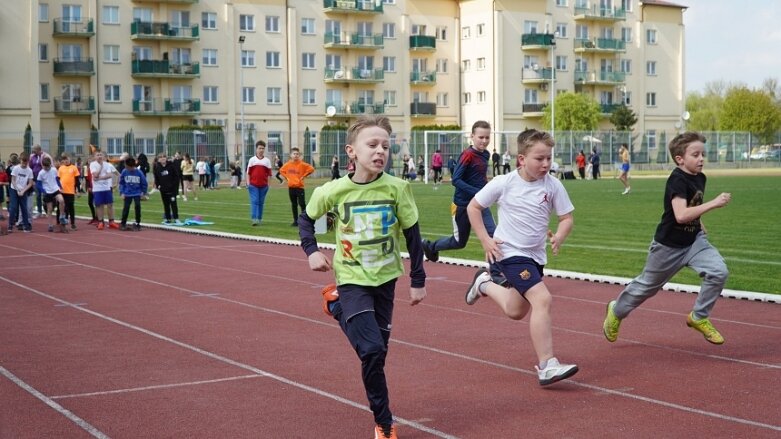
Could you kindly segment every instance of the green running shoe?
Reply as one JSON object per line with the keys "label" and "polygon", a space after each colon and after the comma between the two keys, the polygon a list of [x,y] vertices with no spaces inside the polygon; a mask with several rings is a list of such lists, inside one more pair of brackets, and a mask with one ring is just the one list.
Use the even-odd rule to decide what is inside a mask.
{"label": "green running shoe", "polygon": [[614,309],[616,302],[615,300],[608,303],[607,306],[606,316],[603,325],[603,332],[606,339],[610,342],[615,342],[617,339],[620,325],[621,321],[614,313]]}
{"label": "green running shoe", "polygon": [[724,343],[724,339],[721,334],[717,331],[707,317],[699,320],[695,320],[691,312],[687,317],[687,326],[692,328],[703,334],[704,337],[708,342],[719,345]]}

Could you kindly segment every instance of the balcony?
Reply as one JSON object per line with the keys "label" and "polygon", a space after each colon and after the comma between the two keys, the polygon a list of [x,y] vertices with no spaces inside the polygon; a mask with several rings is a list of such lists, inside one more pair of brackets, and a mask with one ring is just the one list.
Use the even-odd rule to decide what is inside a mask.
{"label": "balcony", "polygon": [[325,69],[325,76],[324,81],[327,83],[379,83],[384,82],[384,73],[383,69],[362,69],[357,67],[350,69],[341,69],[337,70],[333,69]]}
{"label": "balcony", "polygon": [[436,71],[425,72],[423,71],[412,71],[410,74],[410,81],[412,85],[428,85],[432,86],[436,84]]}
{"label": "balcony", "polygon": [[356,14],[383,14],[383,6],[382,2],[373,0],[323,0],[323,5],[325,13]]}
{"label": "balcony", "polygon": [[545,34],[531,33],[529,34],[523,34],[522,37],[521,45],[522,50],[548,50],[555,47],[554,34]]}
{"label": "balcony", "polygon": [[[349,117],[357,115],[372,114],[384,114],[385,105],[381,103],[368,104],[360,101],[356,101],[351,103],[339,102],[334,102],[326,103],[325,107],[326,109],[326,115],[329,117]],[[329,114],[329,109],[330,107],[334,108],[334,114]]]}
{"label": "balcony", "polygon": [[549,67],[540,69],[524,68],[522,71],[522,84],[545,84],[551,81],[553,77],[553,69]]}
{"label": "balcony", "polygon": [[198,78],[200,75],[199,62],[184,64],[172,64],[169,60],[132,60],[132,77],[137,78],[159,78],[182,79],[189,79]]}
{"label": "balcony", "polygon": [[88,115],[95,114],[95,98],[91,96],[87,97],[76,97],[68,99],[62,98],[54,98],[54,113],[58,115]]}
{"label": "balcony", "polygon": [[159,22],[147,22],[135,21],[131,23],[131,39],[136,40],[159,40],[182,41],[195,41],[199,40],[199,25],[194,25],[187,27],[179,27],[171,23]]}
{"label": "balcony", "polygon": [[412,102],[410,105],[410,116],[414,118],[432,118],[436,116],[436,103],[426,102]]}
{"label": "balcony", "polygon": [[183,4],[196,4],[200,1],[198,0],[131,0],[135,3],[162,3]]}
{"label": "balcony", "polygon": [[522,106],[523,117],[542,117],[545,107],[549,104],[541,103],[523,103]]}
{"label": "balcony", "polygon": [[384,39],[382,34],[368,35],[364,35],[357,33],[344,33],[338,34],[327,32],[324,37],[324,48],[331,48],[357,49],[374,50],[384,48]]}
{"label": "balcony", "polygon": [[618,8],[604,8],[593,5],[590,7],[575,7],[574,12],[574,20],[584,20],[608,22],[626,21],[626,10]]}
{"label": "balcony", "polygon": [[413,35],[409,37],[411,51],[427,51],[432,52],[436,50],[436,37],[432,36],[418,35]]}
{"label": "balcony", "polygon": [[94,23],[94,19],[86,19],[86,21],[79,20],[75,21],[71,19],[55,18],[53,21],[53,37],[66,37],[89,38],[95,35]]}
{"label": "balcony", "polygon": [[600,108],[601,114],[608,115],[612,114],[613,113],[619,108],[623,105],[622,104],[602,103],[601,105],[600,103]]}
{"label": "balcony", "polygon": [[134,99],[132,102],[132,111],[135,116],[170,116],[174,117],[181,116],[195,116],[199,115],[201,110],[200,99],[194,99],[174,100],[170,98],[154,98],[150,100],[144,100]]}
{"label": "balcony", "polygon": [[56,57],[53,61],[53,72],[54,76],[91,76],[95,74],[93,58],[70,58],[62,60]]}
{"label": "balcony", "polygon": [[621,53],[626,51],[626,42],[618,39],[597,38],[596,40],[579,39],[575,39],[574,44],[574,51],[577,53]]}
{"label": "balcony", "polygon": [[588,72],[580,71],[574,71],[575,79],[575,85],[615,85],[624,84],[626,74],[623,72],[608,72],[586,71]]}

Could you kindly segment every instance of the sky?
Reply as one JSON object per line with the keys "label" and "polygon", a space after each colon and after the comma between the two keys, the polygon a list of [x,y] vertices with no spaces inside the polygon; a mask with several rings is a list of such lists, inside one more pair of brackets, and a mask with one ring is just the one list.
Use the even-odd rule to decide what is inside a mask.
{"label": "sky", "polygon": [[735,83],[740,82],[752,88],[760,88],[765,79],[773,77],[781,81],[781,7],[781,2],[774,0],[673,0],[674,3],[689,7],[683,14],[686,35],[685,84],[687,92],[697,91],[702,92],[707,83],[719,80]]}

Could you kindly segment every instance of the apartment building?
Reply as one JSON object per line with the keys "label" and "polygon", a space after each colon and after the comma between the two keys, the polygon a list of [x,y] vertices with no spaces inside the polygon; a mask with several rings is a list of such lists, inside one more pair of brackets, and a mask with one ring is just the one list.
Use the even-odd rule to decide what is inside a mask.
{"label": "apartment building", "polygon": [[0,68],[0,79],[8,85],[0,99],[0,155],[19,150],[25,125],[30,124],[35,142],[55,150],[61,121],[65,128],[65,149],[84,153],[94,126],[100,145],[112,153],[124,150],[153,152],[160,147],[159,134],[171,127],[193,124],[224,126],[228,152],[239,144],[242,135],[265,139],[284,148],[305,142],[303,132],[310,133],[314,149],[317,132],[325,125],[347,123],[361,113],[387,114],[400,137],[417,125],[470,125],[475,119],[488,119],[497,130],[517,131],[530,127],[540,128],[542,112],[554,94],[568,91],[585,93],[597,100],[604,110],[601,128],[610,129],[608,118],[614,106],[623,101],[639,115],[636,130],[651,136],[655,130],[670,129],[678,121],[684,105],[682,7],[665,1],[611,0],[41,0],[15,3],[0,11],[4,23],[0,35],[7,61]]}

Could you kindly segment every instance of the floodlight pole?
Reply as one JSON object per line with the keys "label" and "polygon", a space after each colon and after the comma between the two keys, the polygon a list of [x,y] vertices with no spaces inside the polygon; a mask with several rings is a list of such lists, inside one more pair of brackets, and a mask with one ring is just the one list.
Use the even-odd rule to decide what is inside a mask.
{"label": "floodlight pole", "polygon": [[241,130],[241,139],[240,143],[241,153],[240,155],[241,159],[241,169],[244,170],[247,164],[245,156],[246,152],[246,147],[245,143],[246,139],[245,132],[245,124],[244,91],[244,71],[242,62],[243,60],[243,45],[245,41],[245,36],[239,36],[240,52],[240,67],[239,65],[240,73],[240,108]]}
{"label": "floodlight pole", "polygon": [[557,31],[553,33],[551,52],[551,85],[550,89],[551,97],[551,135],[555,140],[555,103],[556,93],[555,89],[556,73],[555,57],[556,39],[558,33]]}

